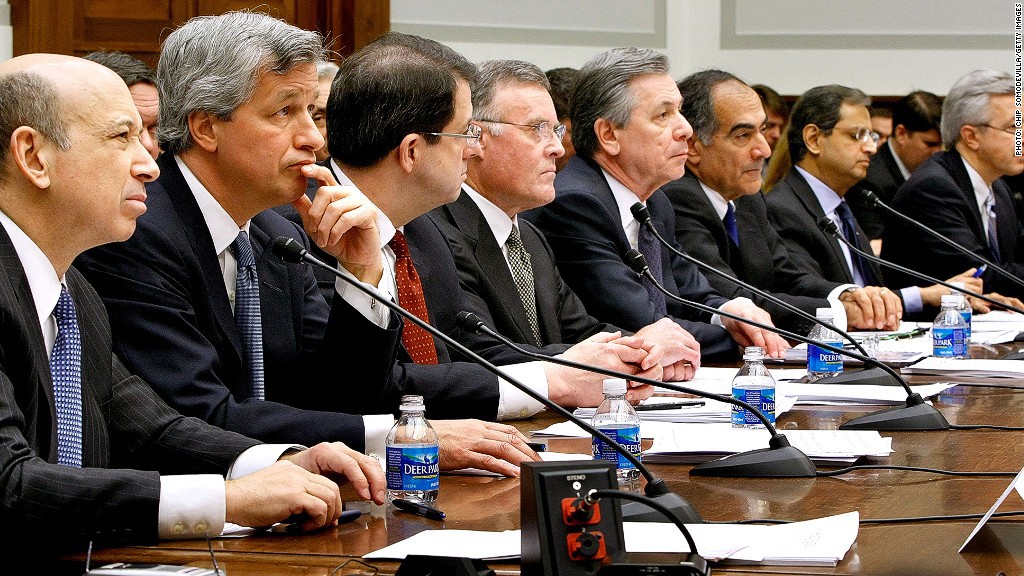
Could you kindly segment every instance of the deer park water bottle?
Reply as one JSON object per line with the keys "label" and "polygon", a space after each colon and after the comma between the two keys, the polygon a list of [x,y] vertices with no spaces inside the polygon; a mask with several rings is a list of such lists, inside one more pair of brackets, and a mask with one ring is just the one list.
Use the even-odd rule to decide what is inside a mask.
{"label": "deer park water bottle", "polygon": [[[807,351],[807,370],[812,382],[825,378],[836,376],[843,372],[843,360],[842,355],[836,352],[822,348],[813,344],[808,344]],[[842,348],[843,342],[839,335],[834,331],[817,323],[808,335],[809,339],[827,344],[837,348]],[[817,308],[816,313],[816,318],[824,323],[832,324],[834,317],[834,311],[830,308]]]}
{"label": "deer park water bottle", "polygon": [[962,298],[958,295],[943,295],[941,298],[942,308],[932,325],[933,355],[937,357],[956,358],[968,358],[968,347],[965,337],[967,328],[962,317],[957,309]]}
{"label": "deer park water bottle", "polygon": [[[751,346],[745,348],[743,358],[744,364],[737,373],[732,382],[732,394],[735,399],[741,400],[760,410],[773,425],[775,421],[775,396],[776,384],[773,377],[764,365],[764,352],[762,347]],[[731,415],[732,424],[734,428],[765,428],[760,419],[748,409],[733,405]]]}
{"label": "deer park water bottle", "polygon": [[439,475],[438,438],[434,430],[424,416],[423,396],[413,395],[402,396],[400,418],[390,431],[386,439],[386,472],[387,494],[389,501],[400,498],[420,501],[428,503],[436,500],[439,488]]}
{"label": "deer park water bottle", "polygon": [[[953,294],[959,296],[960,300],[957,310],[963,318],[966,325],[965,343],[969,344],[971,338],[972,326],[973,309],[966,295],[955,291]],[[961,289],[965,288],[965,282],[952,282],[951,284]]]}
{"label": "deer park water bottle", "polygon": [[[641,451],[640,419],[633,407],[626,399],[627,383],[624,379],[611,378],[603,380],[604,399],[597,409],[592,420],[593,426],[615,440],[630,453],[639,459]],[[601,459],[615,463],[617,469],[616,474],[620,485],[638,482],[640,476],[639,472],[633,464],[613,448],[597,437],[593,438],[593,454],[595,459]]]}

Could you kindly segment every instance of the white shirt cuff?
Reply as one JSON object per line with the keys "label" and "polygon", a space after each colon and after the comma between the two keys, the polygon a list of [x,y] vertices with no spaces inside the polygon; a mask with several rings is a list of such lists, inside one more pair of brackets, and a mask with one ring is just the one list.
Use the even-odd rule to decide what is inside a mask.
{"label": "white shirt cuff", "polygon": [[267,467],[279,460],[284,453],[291,449],[304,450],[304,446],[287,444],[261,444],[249,448],[238,456],[229,469],[227,479],[236,479]]}
{"label": "white shirt cuff", "polygon": [[224,478],[216,474],[196,474],[160,476],[161,487],[158,514],[158,532],[160,540],[204,538],[208,533],[210,537],[218,536],[224,529],[226,511]]}
{"label": "white shirt cuff", "polygon": [[902,288],[900,292],[903,299],[903,303],[904,311],[909,314],[919,313],[919,312],[923,311],[923,302],[919,286],[911,286],[910,287]]}
{"label": "white shirt cuff", "polygon": [[385,457],[385,442],[387,436],[394,424],[395,420],[393,416],[389,414],[381,415],[363,415],[364,429],[364,440],[365,454],[380,459]]}
{"label": "white shirt cuff", "polygon": [[[335,290],[340,296],[361,314],[370,321],[382,328],[387,328],[390,320],[390,310],[385,306],[340,278],[335,282]],[[386,281],[386,275],[382,275],[381,280],[376,287],[366,283],[361,283],[368,288],[376,289],[381,298],[394,301],[393,296],[389,287],[390,282]],[[345,267],[337,266],[338,270],[342,275],[359,282]]]}
{"label": "white shirt cuff", "polygon": [[848,319],[844,304],[839,300],[839,296],[844,292],[848,290],[852,290],[860,288],[855,284],[842,284],[831,291],[827,296],[827,300],[834,314],[833,325],[844,331],[848,331]]}
{"label": "white shirt cuff", "polygon": [[[505,420],[526,418],[542,410],[545,406],[502,378],[499,378],[499,399],[497,420]],[[537,361],[499,367],[510,376],[544,397],[548,397],[548,384],[543,362]]]}
{"label": "white shirt cuff", "polygon": [[[755,304],[749,298],[743,297],[737,297],[723,304],[718,308],[720,309],[724,306],[730,303],[738,301],[743,301],[748,303],[753,306]],[[715,314],[711,317],[710,323],[713,325],[724,327],[721,315]]]}

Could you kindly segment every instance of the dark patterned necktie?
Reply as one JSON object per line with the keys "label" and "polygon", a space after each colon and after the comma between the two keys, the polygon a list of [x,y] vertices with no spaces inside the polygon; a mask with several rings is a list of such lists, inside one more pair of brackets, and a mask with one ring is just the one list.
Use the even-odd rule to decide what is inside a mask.
{"label": "dark patterned necktie", "polygon": [[[651,274],[660,282],[663,278],[662,274],[661,245],[646,225],[640,225],[638,236],[638,250],[646,257]],[[648,293],[650,301],[654,306],[659,319],[667,315],[667,308],[665,296],[650,280],[645,277],[641,280]]]}
{"label": "dark patterned necktie", "polygon": [[232,246],[237,264],[237,272],[235,299],[235,320],[241,336],[244,351],[248,360],[249,372],[252,397],[261,400],[265,399],[264,380],[264,366],[261,313],[258,276],[252,248],[246,232],[241,231]]}
{"label": "dark patterned necktie", "polygon": [[50,360],[50,365],[57,423],[57,442],[58,464],[76,467],[82,467],[82,433],[81,340],[75,305],[66,287],[62,286],[61,293],[53,313],[57,323],[57,332]]}
{"label": "dark patterned necktie", "polygon": [[[410,256],[407,240],[402,232],[396,230],[394,237],[388,244],[394,252],[396,257],[395,270],[399,304],[424,322],[429,323],[429,317],[421,281]],[[418,364],[438,364],[437,351],[432,337],[426,330],[410,322],[404,322],[402,342],[411,359]]]}
{"label": "dark patterned necktie", "polygon": [[[855,220],[851,210],[845,201],[841,201],[835,211],[840,218],[844,237],[855,247],[860,250],[864,250],[859,241]],[[880,282],[866,261],[860,254],[851,251],[851,259],[865,286],[881,286]]]}
{"label": "dark patterned necktie", "polygon": [[997,222],[995,208],[995,201],[994,194],[990,193],[985,202],[985,207],[988,218],[988,242],[995,262],[1001,263],[998,237],[997,230]]}
{"label": "dark patterned necktie", "polygon": [[734,207],[732,203],[728,203],[727,211],[723,219],[723,223],[730,239],[735,247],[739,247],[739,240]]}
{"label": "dark patterned necktie", "polygon": [[505,245],[508,253],[508,260],[519,295],[525,309],[529,325],[533,336],[538,345],[542,344],[537,313],[534,278],[530,255],[526,250],[522,242],[517,225],[513,225],[511,233]]}

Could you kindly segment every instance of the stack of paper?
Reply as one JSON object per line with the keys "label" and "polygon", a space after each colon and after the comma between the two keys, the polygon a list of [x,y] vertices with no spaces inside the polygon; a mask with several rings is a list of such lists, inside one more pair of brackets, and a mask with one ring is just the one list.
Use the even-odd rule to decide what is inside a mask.
{"label": "stack of paper", "polygon": [[[690,406],[670,409],[638,410],[637,413],[643,421],[682,422],[698,423],[719,422],[730,422],[732,405],[714,400],[706,399],[703,406]],[[776,415],[784,414],[793,408],[797,401],[796,397],[790,397],[776,392]],[[656,406],[660,404],[670,404],[684,399],[677,397],[652,396],[640,404],[647,406]],[[574,411],[574,416],[590,422],[596,412],[596,408],[579,408]]]}
{"label": "stack of paper", "polygon": [[365,555],[363,559],[404,559],[409,555],[418,555],[464,557],[485,560],[514,560],[521,556],[521,534],[519,530],[510,530],[498,532],[446,529],[422,531],[411,537]]}
{"label": "stack of paper", "polygon": [[[698,552],[708,560],[729,563],[804,566],[834,566],[843,559],[856,539],[859,527],[859,513],[851,512],[845,514],[789,524],[773,525],[702,524],[687,526],[698,548]],[[625,548],[631,552],[689,552],[688,546],[676,526],[666,523],[642,523],[624,522]]]}
{"label": "stack of paper", "polygon": [[[769,436],[764,429],[736,429],[727,424],[669,424],[658,429],[651,448],[643,453],[644,462],[657,463],[696,463],[724,457],[732,454],[766,448]],[[816,464],[847,465],[863,457],[888,457],[892,452],[892,438],[883,437],[876,431],[817,430],[785,430],[784,434],[793,446],[801,450]]]}
{"label": "stack of paper", "polygon": [[929,357],[912,366],[901,369],[904,374],[919,374],[960,377],[1017,378],[1024,376],[1024,361],[1018,360],[983,359],[960,359]]}

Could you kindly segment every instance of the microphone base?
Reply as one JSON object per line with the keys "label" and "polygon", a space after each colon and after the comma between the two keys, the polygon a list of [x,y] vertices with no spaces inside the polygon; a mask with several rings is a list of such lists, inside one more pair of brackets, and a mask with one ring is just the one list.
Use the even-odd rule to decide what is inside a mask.
{"label": "microphone base", "polygon": [[[647,495],[669,509],[679,519],[685,524],[702,524],[706,522],[693,506],[686,500],[674,492],[669,492],[655,496]],[[626,502],[621,505],[622,518],[623,522],[670,522],[662,513],[640,502]]]}
{"label": "microphone base", "polygon": [[759,478],[764,477],[794,478],[803,477],[816,477],[817,473],[816,467],[806,455],[797,448],[788,445],[780,448],[768,448],[740,453],[700,464],[690,470],[690,474],[698,476]]}
{"label": "microphone base", "polygon": [[814,383],[821,384],[855,385],[902,386],[902,383],[895,379],[892,375],[877,367],[866,368],[866,369],[850,371],[845,371],[838,375],[833,377],[823,378]]}
{"label": "microphone base", "polygon": [[921,401],[919,395],[915,394],[908,400],[906,405],[869,414],[851,420],[838,427],[842,430],[912,431],[943,430],[949,429],[950,425],[943,415],[934,407]]}

